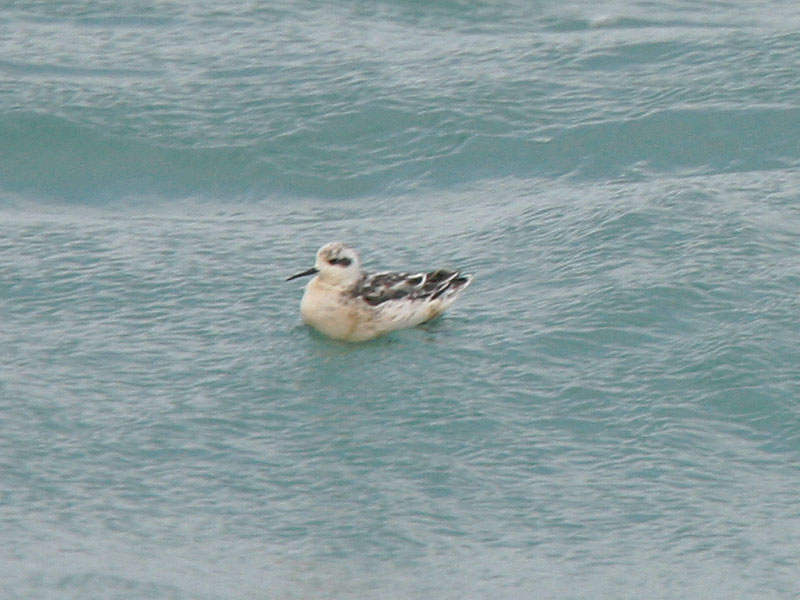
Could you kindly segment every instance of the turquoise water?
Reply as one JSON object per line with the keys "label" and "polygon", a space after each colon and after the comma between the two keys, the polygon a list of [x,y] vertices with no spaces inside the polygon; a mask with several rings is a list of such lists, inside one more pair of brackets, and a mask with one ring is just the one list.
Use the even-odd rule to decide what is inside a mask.
{"label": "turquoise water", "polygon": [[[1,598],[349,599],[576,598],[796,598],[800,533],[800,203],[800,15],[792,3],[643,1],[610,4],[506,1],[293,3],[46,0],[0,7],[0,569]],[[338,344],[307,330],[298,319],[302,284],[284,278],[311,265],[317,247],[336,238],[353,244],[369,269],[462,268],[477,278],[442,320],[365,344]]]}

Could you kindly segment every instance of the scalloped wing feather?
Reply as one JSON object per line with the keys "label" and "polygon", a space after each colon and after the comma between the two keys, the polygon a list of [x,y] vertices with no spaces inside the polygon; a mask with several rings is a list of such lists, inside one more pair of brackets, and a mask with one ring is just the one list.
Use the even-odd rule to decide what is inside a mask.
{"label": "scalloped wing feather", "polygon": [[431,272],[413,274],[402,272],[386,272],[364,275],[353,293],[372,306],[376,306],[392,300],[435,300],[443,296],[449,296],[461,291],[471,280],[471,276],[463,275],[459,272],[445,269],[439,269]]}

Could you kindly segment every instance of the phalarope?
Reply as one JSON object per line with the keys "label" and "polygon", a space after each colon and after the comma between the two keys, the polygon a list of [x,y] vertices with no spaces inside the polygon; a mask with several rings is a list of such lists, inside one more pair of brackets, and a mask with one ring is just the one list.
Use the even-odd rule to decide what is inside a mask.
{"label": "phalarope", "polygon": [[362,271],[360,259],[356,251],[340,242],[330,242],[318,250],[314,267],[289,277],[287,281],[306,276],[317,274],[307,285],[300,306],[302,319],[307,324],[330,337],[351,342],[365,341],[395,330],[414,326],[435,318],[449,307],[471,280],[473,276],[446,269],[439,269],[427,273],[383,272],[369,274]]}

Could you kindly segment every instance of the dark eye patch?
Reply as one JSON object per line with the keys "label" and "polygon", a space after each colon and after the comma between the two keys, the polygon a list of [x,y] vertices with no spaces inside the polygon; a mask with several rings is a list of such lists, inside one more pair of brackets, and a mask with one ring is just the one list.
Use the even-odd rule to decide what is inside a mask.
{"label": "dark eye patch", "polygon": [[352,262],[353,261],[349,258],[344,257],[342,258],[338,258],[330,259],[328,263],[336,265],[341,265],[345,267],[349,266]]}

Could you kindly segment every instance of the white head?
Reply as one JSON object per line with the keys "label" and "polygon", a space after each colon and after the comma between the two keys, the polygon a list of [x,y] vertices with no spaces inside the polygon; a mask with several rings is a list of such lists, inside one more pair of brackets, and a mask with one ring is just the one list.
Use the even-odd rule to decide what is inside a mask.
{"label": "white head", "polygon": [[289,277],[288,280],[308,275],[317,274],[320,280],[330,285],[347,287],[355,284],[361,276],[361,265],[359,257],[355,250],[340,242],[332,242],[323,246],[318,250],[314,267],[308,270]]}

